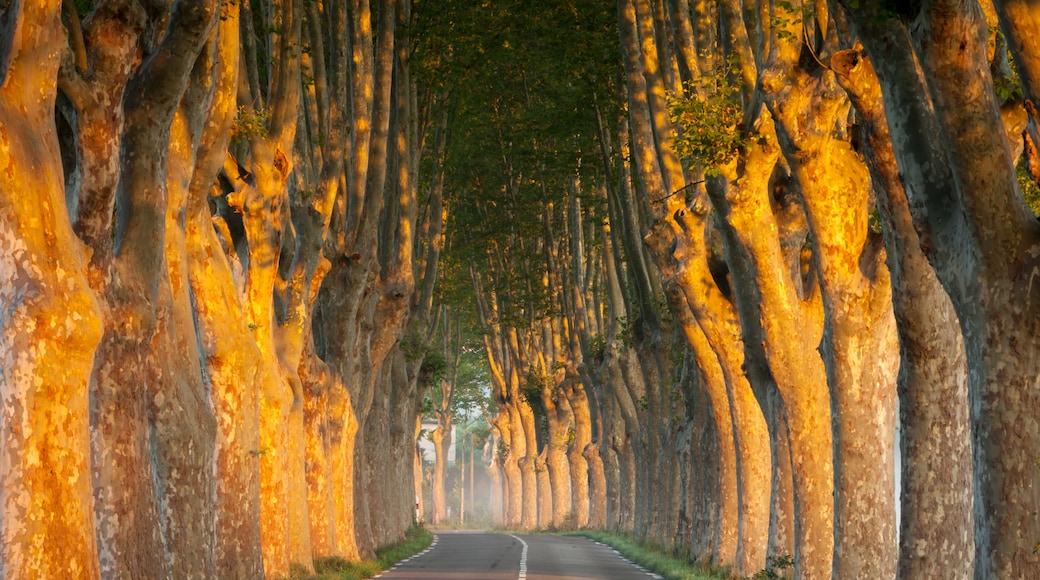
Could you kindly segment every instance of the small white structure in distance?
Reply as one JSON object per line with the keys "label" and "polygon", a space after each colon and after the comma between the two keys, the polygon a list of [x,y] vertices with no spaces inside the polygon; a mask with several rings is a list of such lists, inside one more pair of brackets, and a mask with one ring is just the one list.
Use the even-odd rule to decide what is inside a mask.
{"label": "small white structure in distance", "polygon": [[[436,455],[433,444],[428,435],[438,428],[438,423],[433,420],[424,420],[421,424],[421,430],[418,442],[424,463],[432,464],[436,462]],[[455,464],[456,456],[456,441],[457,437],[455,425],[453,425],[447,447],[447,465]]]}

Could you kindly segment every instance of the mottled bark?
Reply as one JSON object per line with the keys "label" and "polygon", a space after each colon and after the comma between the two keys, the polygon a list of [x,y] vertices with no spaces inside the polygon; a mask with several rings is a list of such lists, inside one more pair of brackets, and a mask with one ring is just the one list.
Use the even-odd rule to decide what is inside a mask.
{"label": "mottled bark", "polygon": [[223,164],[234,114],[239,55],[238,6],[225,8],[218,30],[217,74],[210,115],[199,145],[195,173],[191,181],[184,228],[187,278],[194,301],[195,326],[213,413],[216,418],[216,498],[214,562],[217,576],[225,578],[263,575],[259,523],[259,487],[257,453],[259,446],[257,379],[255,368],[261,364],[260,354],[244,321],[232,273],[215,231],[207,199],[212,193],[213,177]]}
{"label": "mottled bark", "polygon": [[782,74],[797,81],[774,85],[770,75],[765,99],[775,117],[780,146],[803,197],[813,241],[825,312],[825,333],[821,347],[831,390],[835,456],[836,514],[834,573],[840,577],[893,577],[897,558],[894,495],[895,375],[899,364],[888,272],[880,237],[868,230],[869,183],[866,166],[847,141],[834,138],[834,127],[844,121],[848,103],[830,71],[811,72],[796,63],[794,49],[780,48],[774,53],[782,55],[768,74]]}
{"label": "mottled bark", "polygon": [[548,427],[548,440],[543,448],[545,466],[548,471],[550,498],[550,527],[557,529],[574,528],[573,520],[572,485],[569,460],[567,452],[575,433],[570,409],[560,386],[555,394],[543,389],[542,398],[547,417]]}
{"label": "mottled bark", "polygon": [[707,395],[707,400],[718,437],[718,476],[719,480],[718,499],[718,539],[712,555],[713,562],[721,566],[733,566],[737,563],[736,556],[741,539],[739,535],[740,521],[745,518],[739,513],[741,494],[740,485],[738,481],[738,462],[741,457],[737,451],[738,434],[734,432],[734,414],[731,408],[731,400],[727,394],[726,378],[718,357],[712,349],[704,332],[691,313],[688,311],[678,319],[695,355],[701,378],[701,385]]}
{"label": "mottled bark", "polygon": [[314,354],[312,345],[307,347],[300,363],[298,373],[303,386],[303,416],[306,441],[305,445],[308,519],[310,527],[311,550],[316,559],[339,555],[339,547],[335,500],[332,476],[332,450],[331,439],[337,436],[342,427],[333,425],[330,404],[331,391],[335,386],[329,367]]}
{"label": "mottled bark", "polygon": [[[57,1],[14,3],[6,8],[5,25],[13,25],[0,51],[0,162],[8,169],[0,174],[0,300],[6,307],[0,326],[0,392],[2,396],[0,463],[0,576],[13,578],[39,576],[100,578],[91,492],[88,388],[94,353],[102,334],[101,310],[85,276],[87,257],[69,226],[62,179],[61,157],[54,122],[55,80],[64,41]],[[55,364],[51,357],[61,355],[61,364]]]}
{"label": "mottled bark", "polygon": [[520,402],[514,412],[512,420],[512,426],[514,430],[513,441],[514,448],[520,443],[520,447],[516,452],[517,461],[521,476],[521,484],[522,512],[520,522],[520,530],[533,530],[537,528],[538,523],[539,490],[537,464],[537,441],[535,417],[530,405],[525,402]]}
{"label": "mottled bark", "polygon": [[505,453],[502,459],[506,493],[505,504],[506,521],[511,529],[521,529],[523,514],[523,483],[521,470],[518,460],[518,454],[522,456],[522,450],[525,444],[522,433],[517,433],[513,426],[513,415],[517,412],[511,408],[506,408],[500,424],[500,430],[502,434],[502,443]]}
{"label": "mottled bark", "polygon": [[548,448],[543,448],[541,453],[534,458],[534,468],[537,485],[537,511],[536,520],[537,529],[553,529],[553,506],[554,497],[552,487],[550,470],[547,464],[546,457]]}
{"label": "mottled bark", "polygon": [[768,398],[773,428],[771,437],[774,461],[774,473],[772,485],[772,501],[769,550],[771,556],[791,556],[795,553],[796,531],[795,517],[796,509],[793,485],[792,461],[786,415],[778,393],[774,392]]}
{"label": "mottled bark", "polygon": [[[66,69],[62,83],[75,114],[74,131],[88,138],[76,144],[82,180],[72,197],[80,200],[77,229],[94,251],[92,284],[107,303],[106,335],[95,361],[95,392],[93,397],[95,506],[98,519],[99,555],[103,574],[213,575],[213,417],[205,399],[187,286],[184,233],[177,219],[170,228],[168,219],[182,214],[193,171],[206,106],[196,107],[190,115],[177,115],[182,98],[192,98],[205,104],[211,93],[212,51],[198,58],[217,19],[216,2],[148,14],[116,4],[104,6],[86,28],[87,38],[106,48],[94,53],[95,74],[88,79]],[[151,20],[169,18],[165,33],[144,48],[136,43]],[[132,56],[148,49],[148,58],[137,63]]]}
{"label": "mottled bark", "polygon": [[[881,94],[871,61],[855,51],[846,51],[832,58],[833,67],[864,120],[867,139],[865,153],[878,196],[878,203],[888,249],[895,315],[898,322],[902,360],[899,379],[902,474],[899,575],[906,578],[944,575],[953,578],[970,578],[973,570],[974,540],[972,509],[971,449],[966,364],[961,334],[954,308],[923,252],[911,217],[908,196],[899,174]],[[876,51],[903,35],[895,23],[879,26],[873,18],[856,23],[865,41]]]}
{"label": "mottled bark", "polygon": [[252,147],[251,175],[255,176],[255,183],[245,183],[241,191],[241,213],[248,243],[248,266],[245,272],[245,296],[244,313],[264,362],[261,367],[260,430],[261,528],[265,571],[270,575],[287,574],[293,555],[290,551],[291,472],[292,468],[289,435],[289,416],[293,402],[292,388],[278,363],[275,341],[275,317],[273,297],[276,284],[283,223],[282,204],[289,168],[287,160],[279,148],[276,165],[275,143],[256,141]]}
{"label": "mottled bark", "polygon": [[824,577],[830,575],[833,549],[833,464],[830,422],[830,401],[824,364],[817,350],[823,330],[818,295],[810,294],[807,300],[802,299],[799,284],[792,280],[776,233],[781,230],[771,209],[769,179],[779,152],[771,130],[772,118],[764,112],[756,124],[757,142],[748,147],[741,165],[745,169],[741,175],[727,168],[724,192],[709,191],[713,205],[725,219],[721,227],[727,262],[734,274],[734,288],[746,344],[752,344],[755,337],[764,342],[764,356],[773,375],[787,411],[796,507],[796,574],[800,577]]}
{"label": "mottled bark", "polygon": [[732,426],[716,428],[721,436],[732,431],[739,477],[739,519],[737,551],[734,563],[737,574],[751,575],[765,567],[769,525],[769,492],[772,473],[769,433],[763,412],[753,392],[744,368],[744,350],[739,321],[735,308],[718,287],[708,266],[709,253],[705,238],[705,222],[708,200],[702,196],[690,210],[682,210],[675,217],[686,234],[679,238],[676,255],[681,264],[676,279],[696,319],[689,322],[700,327],[708,351],[697,356],[716,356],[725,391],[715,395],[710,386],[711,375],[704,373],[713,407],[717,396],[726,396]]}
{"label": "mottled bark", "polygon": [[[969,372],[969,396],[971,401],[975,492],[976,577],[1012,577],[1029,575],[1040,566],[1040,554],[1033,549],[1040,534],[1040,521],[1035,516],[1039,503],[1036,459],[1040,454],[1040,426],[1024,418],[1022,411],[1037,406],[1035,338],[1034,291],[1030,285],[1040,230],[1021,197],[988,66],[985,23],[977,6],[935,1],[925,6],[923,25],[914,31],[920,61],[941,138],[913,151],[907,147],[919,134],[920,127],[891,132],[901,171],[922,154],[945,154],[952,179],[935,189],[915,179],[913,200],[921,199],[923,203],[910,205],[916,219],[929,227],[929,258],[951,297],[962,328]],[[877,69],[887,103],[894,92],[893,77]]]}
{"label": "mottled bark", "polygon": [[261,355],[244,320],[231,270],[216,235],[205,198],[199,197],[189,209],[187,226],[189,282],[196,301],[196,317],[202,356],[217,424],[216,445],[216,537],[215,556],[217,575],[223,578],[254,577],[264,574],[260,547],[259,424],[259,374],[257,370],[262,364]]}
{"label": "mottled bark", "polygon": [[[594,474],[590,480],[590,471],[602,470],[602,463],[592,443],[592,422],[588,399],[584,386],[577,377],[573,377],[564,384],[564,395],[571,410],[574,426],[573,440],[569,442],[567,455],[570,466],[571,486],[571,502],[573,513],[573,525],[579,529],[590,527],[592,504],[599,504],[598,496],[603,493],[601,481],[602,474]],[[594,460],[597,464],[595,468],[589,466]]]}

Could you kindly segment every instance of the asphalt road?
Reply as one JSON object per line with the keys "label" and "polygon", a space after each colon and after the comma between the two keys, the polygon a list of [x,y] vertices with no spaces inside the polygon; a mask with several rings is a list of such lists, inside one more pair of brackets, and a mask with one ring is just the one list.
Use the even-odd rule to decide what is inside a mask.
{"label": "asphalt road", "polygon": [[610,548],[583,538],[540,535],[515,535],[474,532],[438,532],[429,550],[406,561],[377,577],[381,580],[647,580],[658,577],[636,567],[619,556]]}

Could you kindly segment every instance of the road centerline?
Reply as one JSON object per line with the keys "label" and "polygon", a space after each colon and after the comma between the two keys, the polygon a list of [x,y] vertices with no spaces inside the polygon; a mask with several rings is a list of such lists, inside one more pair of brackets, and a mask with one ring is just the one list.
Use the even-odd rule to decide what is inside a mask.
{"label": "road centerline", "polygon": [[510,536],[519,541],[522,545],[522,549],[519,568],[518,580],[526,580],[527,576],[527,567],[528,545],[524,540],[515,535],[510,534]]}

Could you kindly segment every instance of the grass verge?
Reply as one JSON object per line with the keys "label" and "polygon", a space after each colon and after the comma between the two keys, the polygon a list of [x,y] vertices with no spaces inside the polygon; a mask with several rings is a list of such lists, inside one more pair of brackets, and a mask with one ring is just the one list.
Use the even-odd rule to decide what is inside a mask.
{"label": "grass verge", "polygon": [[624,557],[648,570],[661,576],[667,580],[718,580],[730,578],[728,570],[718,569],[713,569],[704,565],[686,560],[641,544],[629,538],[600,531],[582,531],[566,534],[586,537],[610,546],[616,550]]}
{"label": "grass verge", "polygon": [[430,545],[433,539],[433,534],[423,526],[414,526],[406,532],[405,538],[401,542],[377,548],[374,559],[366,559],[359,562],[350,562],[341,558],[330,558],[314,560],[315,573],[313,574],[305,570],[295,568],[290,576],[291,580],[360,580],[371,577],[391,567],[397,562],[420,552]]}

